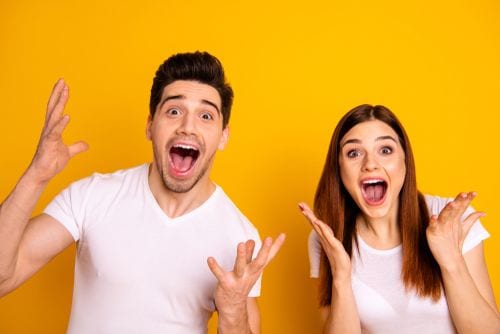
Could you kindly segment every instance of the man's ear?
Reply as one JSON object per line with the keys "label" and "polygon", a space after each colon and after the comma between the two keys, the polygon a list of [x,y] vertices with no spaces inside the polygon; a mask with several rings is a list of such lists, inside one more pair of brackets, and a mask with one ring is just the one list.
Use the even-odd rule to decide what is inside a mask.
{"label": "man's ear", "polygon": [[229,125],[226,125],[226,126],[223,130],[221,138],[218,146],[218,150],[223,151],[226,146],[228,141],[229,135]]}
{"label": "man's ear", "polygon": [[149,114],[147,119],[146,132],[146,136],[148,140],[151,140],[151,132],[152,118],[150,114]]}

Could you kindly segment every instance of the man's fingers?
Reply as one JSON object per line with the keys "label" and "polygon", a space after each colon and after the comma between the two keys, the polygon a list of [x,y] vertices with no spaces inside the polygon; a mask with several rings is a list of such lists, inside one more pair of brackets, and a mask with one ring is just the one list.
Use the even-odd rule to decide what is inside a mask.
{"label": "man's fingers", "polygon": [[63,79],[59,79],[55,84],[51,93],[47,106],[46,114],[46,118],[47,120],[60,96],[60,94],[65,84],[64,80]]}
{"label": "man's fingers", "polygon": [[63,85],[56,100],[52,109],[48,111],[46,123],[47,127],[51,128],[51,125],[59,121],[64,111],[64,109],[69,98],[69,89],[67,85],[63,84]]}
{"label": "man's fingers", "polygon": [[207,265],[208,263],[209,268],[214,275],[217,279],[218,281],[222,281],[222,280],[224,276],[224,271],[213,257],[209,257],[207,260]]}
{"label": "man's fingers", "polygon": [[78,142],[68,146],[68,150],[71,158],[77,154],[84,152],[88,150],[89,146],[86,142],[82,141],[78,141]]}
{"label": "man's fingers", "polygon": [[245,242],[246,252],[246,262],[247,264],[251,262],[252,260],[254,250],[255,246],[255,242],[252,240],[250,239]]}
{"label": "man's fingers", "polygon": [[237,254],[233,270],[236,276],[240,277],[244,275],[245,270],[247,263],[246,247],[246,243],[239,243],[237,247]]}
{"label": "man's fingers", "polygon": [[46,129],[47,136],[52,139],[60,138],[61,137],[64,130],[68,124],[70,120],[70,119],[69,115],[64,115],[63,117],[59,119],[57,123],[56,123],[50,128]]}
{"label": "man's fingers", "polygon": [[274,258],[284,243],[286,238],[286,235],[283,233],[281,233],[275,240],[272,245],[269,252],[266,263],[266,265]]}
{"label": "man's fingers", "polygon": [[253,266],[257,266],[257,270],[259,270],[265,266],[272,246],[273,245],[272,238],[268,237],[266,237],[263,241],[260,249],[256,257],[252,262]]}

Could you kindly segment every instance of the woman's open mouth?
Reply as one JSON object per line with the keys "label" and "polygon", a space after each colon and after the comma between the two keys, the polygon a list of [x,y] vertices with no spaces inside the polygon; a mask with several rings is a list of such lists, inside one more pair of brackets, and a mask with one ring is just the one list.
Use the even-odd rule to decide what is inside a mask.
{"label": "woman's open mouth", "polygon": [[376,205],[380,204],[384,201],[387,189],[387,182],[382,179],[369,179],[361,181],[361,188],[363,197],[369,205]]}

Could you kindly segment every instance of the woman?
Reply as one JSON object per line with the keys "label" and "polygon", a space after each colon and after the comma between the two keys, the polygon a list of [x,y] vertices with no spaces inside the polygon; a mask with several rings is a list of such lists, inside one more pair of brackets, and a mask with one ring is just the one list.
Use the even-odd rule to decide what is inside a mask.
{"label": "woman", "polygon": [[478,221],[483,213],[473,211],[469,206],[476,193],[462,193],[452,200],[423,195],[417,190],[414,160],[409,140],[401,124],[390,110],[382,106],[361,105],[348,112],[340,121],[333,134],[322,175],[315,196],[315,214],[302,202],[298,206],[314,228],[308,243],[312,277],[320,277],[320,303],[325,333],[483,333],[500,333],[500,320],[483,255],[483,240],[490,236]]}

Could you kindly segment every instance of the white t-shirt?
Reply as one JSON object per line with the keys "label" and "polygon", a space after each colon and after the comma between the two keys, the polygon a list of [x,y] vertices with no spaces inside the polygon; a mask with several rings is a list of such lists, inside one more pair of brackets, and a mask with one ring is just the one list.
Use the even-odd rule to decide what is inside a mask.
{"label": "white t-shirt", "polygon": [[[359,251],[353,250],[352,267],[352,287],[359,315],[363,333],[400,334],[439,334],[456,333],[450,316],[446,300],[444,295],[435,303],[429,298],[418,297],[413,291],[407,292],[401,279],[402,263],[402,245],[388,250],[380,250],[372,248],[357,235]],[[319,277],[321,246],[317,234],[312,230],[309,239],[309,248],[310,270],[311,277]],[[466,237],[463,247],[462,252],[466,253],[490,236],[480,222],[476,222]],[[438,214],[451,199],[448,199],[426,195],[425,197],[430,214]],[[473,212],[473,208],[468,208],[463,218]]]}
{"label": "white t-shirt", "polygon": [[[70,334],[125,333],[166,333],[183,334],[206,333],[208,320],[215,309],[213,296],[217,282],[207,265],[207,258],[212,255],[225,270],[233,270],[237,243],[251,239],[255,240],[257,250],[261,245],[258,232],[218,186],[209,199],[197,208],[180,217],[170,218],[162,211],[150,190],[148,182],[148,164],[120,171],[111,174],[96,174],[74,183],[62,192],[50,203],[45,212],[56,219],[68,229],[77,242],[77,251],[72,310],[68,330]],[[260,296],[260,278],[249,294],[253,297]]]}

